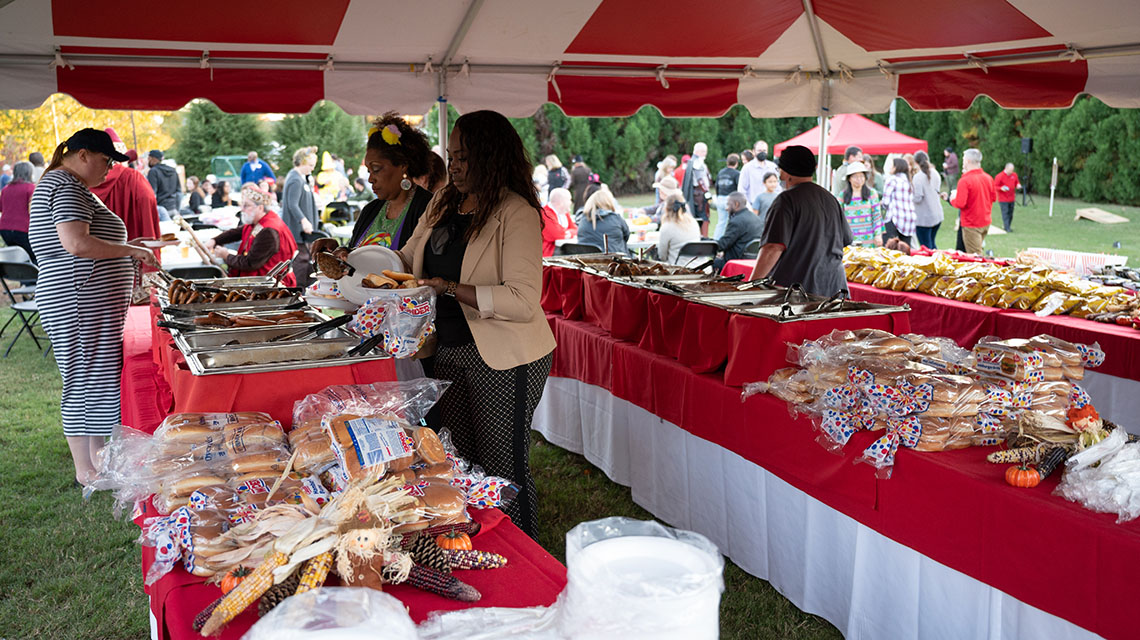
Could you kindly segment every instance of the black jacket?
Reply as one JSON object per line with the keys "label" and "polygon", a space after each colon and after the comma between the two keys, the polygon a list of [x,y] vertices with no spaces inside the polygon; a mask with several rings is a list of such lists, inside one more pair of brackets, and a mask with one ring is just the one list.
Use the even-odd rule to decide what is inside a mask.
{"label": "black jacket", "polygon": [[[430,192],[417,185],[412,196],[408,212],[402,224],[398,238],[398,245],[391,248],[397,250],[402,248],[410,238],[433,196]],[[367,235],[385,201],[376,199],[370,202],[362,209],[353,229],[350,246],[355,248]]]}
{"label": "black jacket", "polygon": [[178,212],[181,197],[180,182],[177,172],[174,168],[160,163],[150,168],[147,175],[148,181],[156,195],[157,205],[161,206],[173,213]]}

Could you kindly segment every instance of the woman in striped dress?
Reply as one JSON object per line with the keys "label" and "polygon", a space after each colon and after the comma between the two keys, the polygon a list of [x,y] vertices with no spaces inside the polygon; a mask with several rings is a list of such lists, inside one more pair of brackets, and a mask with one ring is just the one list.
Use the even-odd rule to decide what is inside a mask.
{"label": "woman in striped dress", "polygon": [[82,129],[56,148],[52,161],[38,183],[30,204],[30,240],[40,264],[36,298],[43,324],[52,343],[63,382],[61,409],[63,429],[74,461],[76,482],[87,484],[95,476],[95,455],[120,419],[120,387],[123,329],[134,277],[133,259],[159,268],[153,252],[137,245],[148,238],[138,238],[126,244],[126,225],[88,190],[102,182],[114,161],[126,161],[128,157],[114,150],[109,134],[95,129]]}

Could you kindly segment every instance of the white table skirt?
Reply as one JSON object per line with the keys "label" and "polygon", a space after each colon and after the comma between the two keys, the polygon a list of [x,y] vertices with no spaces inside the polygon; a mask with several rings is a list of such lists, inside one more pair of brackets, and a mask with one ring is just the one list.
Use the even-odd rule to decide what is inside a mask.
{"label": "white table skirt", "polygon": [[695,436],[600,387],[567,378],[550,377],[532,426],[553,444],[585,456],[615,482],[631,487],[634,501],[670,525],[703,533],[746,572],[768,581],[799,608],[827,619],[849,639],[898,639],[1045,638],[1052,640],[1086,639],[1101,637],[1065,620],[1031,606],[890,539],[805,494],[759,466],[723,448]]}

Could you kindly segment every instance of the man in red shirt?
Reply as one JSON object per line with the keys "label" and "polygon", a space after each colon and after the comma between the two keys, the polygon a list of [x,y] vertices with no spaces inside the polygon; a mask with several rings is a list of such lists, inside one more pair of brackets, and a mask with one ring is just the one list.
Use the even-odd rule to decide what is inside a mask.
{"label": "man in red shirt", "polygon": [[967,253],[982,254],[984,241],[991,222],[992,205],[996,198],[996,190],[993,178],[981,169],[982,155],[979,150],[971,148],[965,151],[962,158],[963,173],[957,184],[957,188],[949,204],[960,210],[960,224],[964,246]]}
{"label": "man in red shirt", "polygon": [[548,203],[542,211],[543,225],[542,233],[543,243],[543,257],[554,256],[557,240],[574,238],[577,234],[577,227],[571,214],[572,202],[572,196],[568,189],[562,188],[555,188],[550,191]]}
{"label": "man in red shirt", "polygon": [[1007,163],[1002,171],[994,179],[998,202],[1002,217],[1004,230],[1008,233],[1012,231],[1011,228],[1017,188],[1021,186],[1013,163]]}

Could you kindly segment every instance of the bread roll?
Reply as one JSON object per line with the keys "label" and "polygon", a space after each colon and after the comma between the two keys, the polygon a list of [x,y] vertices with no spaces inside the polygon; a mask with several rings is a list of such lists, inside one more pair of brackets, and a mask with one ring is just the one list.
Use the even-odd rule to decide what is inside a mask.
{"label": "bread roll", "polygon": [[1082,380],[1084,377],[1084,367],[1078,364],[1079,365],[1066,365],[1062,367],[1062,371],[1063,377],[1072,380]]}
{"label": "bread roll", "polygon": [[977,415],[978,411],[978,403],[947,403],[931,402],[927,409],[922,415],[930,417],[946,417],[969,416]]}
{"label": "bread roll", "polygon": [[230,425],[225,428],[224,433],[226,450],[231,455],[236,457],[251,452],[261,451],[272,448],[282,448],[286,446],[287,439],[278,422],[270,424],[246,424]]}
{"label": "bread roll", "polygon": [[422,489],[424,495],[419,499],[424,503],[424,514],[432,519],[452,517],[463,512],[466,506],[466,496],[465,492],[448,484],[446,480],[438,479],[430,482],[427,486]]}
{"label": "bread roll", "polygon": [[364,417],[354,414],[341,414],[330,418],[322,423],[344,472],[349,479],[355,479],[362,478],[367,472],[374,472],[381,476],[387,471],[387,464],[379,462],[365,466],[365,461],[349,426],[348,422],[360,420]]}
{"label": "bread roll", "polygon": [[454,476],[454,467],[447,462],[428,465],[418,468],[415,472],[415,477],[420,478],[440,478],[450,481]]}
{"label": "bread roll", "polygon": [[280,473],[284,471],[290,457],[281,450],[270,450],[262,452],[250,453],[232,458],[230,463],[233,471],[238,474],[246,474],[255,472]]}
{"label": "bread roll", "polygon": [[221,436],[221,430],[217,428],[198,424],[183,424],[170,427],[161,432],[160,439],[164,443],[192,445],[205,443],[208,439]]}
{"label": "bread roll", "polygon": [[421,427],[416,429],[414,437],[416,445],[416,452],[423,461],[433,465],[446,462],[446,453],[441,441],[435,431],[427,427]]}
{"label": "bread roll", "polygon": [[187,497],[196,490],[210,485],[225,484],[225,479],[219,476],[210,474],[196,474],[163,481],[162,486],[163,492],[172,497]]}
{"label": "bread roll", "polygon": [[910,343],[904,339],[892,336],[892,337],[873,340],[862,346],[865,353],[876,355],[898,354],[910,351],[911,347]]}
{"label": "bread roll", "polygon": [[321,434],[320,439],[309,440],[300,444],[295,448],[296,454],[294,465],[296,469],[307,472],[319,473],[336,461],[336,456],[327,437]]}

